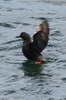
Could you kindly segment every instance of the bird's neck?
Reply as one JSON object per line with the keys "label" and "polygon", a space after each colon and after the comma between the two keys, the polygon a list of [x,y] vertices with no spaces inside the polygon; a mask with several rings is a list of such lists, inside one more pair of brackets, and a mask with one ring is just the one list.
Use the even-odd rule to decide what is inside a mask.
{"label": "bird's neck", "polygon": [[23,42],[24,44],[28,44],[31,43],[31,40],[24,40]]}

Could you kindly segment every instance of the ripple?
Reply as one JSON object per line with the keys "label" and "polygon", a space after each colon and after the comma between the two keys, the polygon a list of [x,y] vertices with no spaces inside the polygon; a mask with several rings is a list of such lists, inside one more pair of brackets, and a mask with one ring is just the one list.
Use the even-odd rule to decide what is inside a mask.
{"label": "ripple", "polygon": [[56,36],[63,36],[60,31],[56,31],[52,34],[50,35],[53,36],[55,37]]}
{"label": "ripple", "polygon": [[29,18],[41,20],[43,21],[48,20],[46,21],[51,21],[52,19],[51,18],[39,17],[31,17]]}
{"label": "ripple", "polygon": [[46,20],[46,18],[44,17],[32,17],[30,18],[35,19]]}
{"label": "ripple", "polygon": [[7,83],[11,82],[16,82],[18,79],[18,75],[13,75],[7,79],[9,80],[5,82],[9,82]]}
{"label": "ripple", "polygon": [[3,27],[11,28],[15,28],[13,25],[5,23],[0,23],[0,26]]}
{"label": "ripple", "polygon": [[65,84],[66,82],[66,78],[62,78],[62,80]]}
{"label": "ripple", "polygon": [[17,45],[13,43],[17,43],[17,42],[22,40],[20,39],[16,39],[14,40],[8,41],[4,43],[1,43],[0,46],[0,51],[4,51],[8,50],[6,51],[13,50],[21,48],[22,44],[22,41],[20,46],[18,43]]}
{"label": "ripple", "polygon": [[56,100],[54,98],[50,98],[47,100]]}
{"label": "ripple", "polygon": [[58,60],[59,63],[63,63],[61,62],[66,63],[66,59],[63,60],[62,59]]}
{"label": "ripple", "polygon": [[15,43],[19,41],[22,41],[22,39],[13,39],[15,40],[8,41],[4,43],[0,44],[2,45],[5,45]]}
{"label": "ripple", "polygon": [[[42,2],[51,3],[49,4],[57,5],[61,5],[66,4],[66,1],[64,0],[60,1],[62,0],[41,0],[41,3]],[[40,1],[40,0],[39,0],[39,1]]]}
{"label": "ripple", "polygon": [[12,94],[17,92],[14,90],[5,90],[3,91],[4,95],[7,95]]}
{"label": "ripple", "polygon": [[4,51],[8,50],[8,46],[3,46],[5,47],[0,47],[0,51]]}
{"label": "ripple", "polygon": [[28,23],[18,22],[12,22],[15,24],[19,24],[26,25],[27,26],[28,25],[32,25]]}
{"label": "ripple", "polygon": [[6,1],[13,1],[11,0],[3,0]]}

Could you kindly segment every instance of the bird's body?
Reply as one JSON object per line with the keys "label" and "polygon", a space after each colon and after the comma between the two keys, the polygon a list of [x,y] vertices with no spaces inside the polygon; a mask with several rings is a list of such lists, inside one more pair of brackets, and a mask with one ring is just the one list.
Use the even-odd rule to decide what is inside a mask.
{"label": "bird's body", "polygon": [[48,36],[49,38],[49,26],[47,21],[43,21],[38,27],[33,37],[33,42],[32,42],[29,34],[25,32],[22,32],[19,37],[21,37],[23,39],[23,43],[22,50],[25,57],[30,60],[42,61],[44,58],[45,57],[41,54],[42,50],[44,50],[48,43],[48,38],[49,40]]}

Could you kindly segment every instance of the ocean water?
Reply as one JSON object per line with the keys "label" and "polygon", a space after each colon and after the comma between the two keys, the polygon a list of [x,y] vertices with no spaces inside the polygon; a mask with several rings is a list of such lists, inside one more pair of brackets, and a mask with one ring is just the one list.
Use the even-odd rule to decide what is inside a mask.
{"label": "ocean water", "polygon": [[[0,100],[66,100],[66,0],[0,0]],[[49,42],[47,48],[42,52],[44,56],[47,60],[48,61],[43,64],[32,64],[32,62],[27,60],[22,53],[22,40],[20,39],[14,38],[17,36],[22,32],[24,31],[29,33],[31,37],[31,39],[37,26],[41,21],[45,20],[47,18],[50,28]]]}

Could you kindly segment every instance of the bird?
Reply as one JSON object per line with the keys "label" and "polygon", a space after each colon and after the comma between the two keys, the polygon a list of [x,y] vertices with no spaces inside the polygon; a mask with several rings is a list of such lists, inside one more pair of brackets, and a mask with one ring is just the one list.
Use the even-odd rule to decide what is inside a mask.
{"label": "bird", "polygon": [[26,32],[20,32],[22,33],[18,36],[15,37],[18,38],[22,38],[23,42],[22,49],[22,51],[25,57],[29,60],[39,61],[43,61],[44,60],[44,56],[42,55],[42,51],[47,47],[49,38],[49,33],[50,29],[49,31],[49,25],[47,20],[43,21],[37,26],[37,27],[34,33],[33,38],[33,42],[31,39],[30,35]]}

